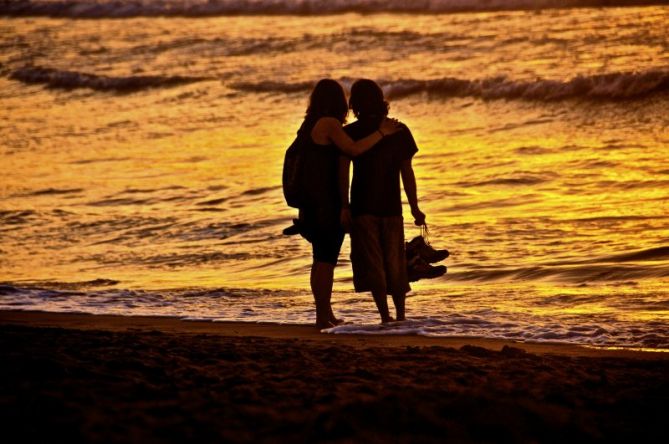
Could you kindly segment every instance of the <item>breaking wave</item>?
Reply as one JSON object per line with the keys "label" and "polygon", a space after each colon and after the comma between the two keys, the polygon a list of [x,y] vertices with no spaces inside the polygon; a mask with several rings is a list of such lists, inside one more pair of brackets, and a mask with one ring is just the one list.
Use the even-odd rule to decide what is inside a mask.
{"label": "breaking wave", "polygon": [[649,279],[655,278],[660,279],[669,278],[669,266],[663,265],[655,265],[643,266],[635,264],[614,265],[594,264],[593,265],[571,266],[534,266],[522,268],[489,268],[478,270],[463,271],[448,274],[448,280],[464,282],[530,281],[548,281],[578,283],[627,281]]}
{"label": "breaking wave", "polygon": [[[636,99],[646,97],[652,94],[669,91],[669,72],[658,70],[639,72],[624,72],[587,76],[578,76],[566,81],[538,79],[534,81],[513,80],[503,76],[479,80],[471,80],[448,77],[439,79],[423,80],[409,79],[379,82],[388,98],[395,99],[421,94],[443,98],[460,97],[473,97],[488,100],[502,99],[515,100],[556,101],[570,99],[578,99],[612,101]],[[231,84],[232,88],[248,92],[292,93],[309,91],[313,86],[313,82],[284,83],[267,81],[255,83],[242,82]],[[345,87],[351,85],[351,79],[342,79],[342,83]]]}
{"label": "breaking wave", "polygon": [[[420,94],[441,98],[472,97],[488,100],[502,99],[513,100],[557,101],[571,99],[614,101],[643,98],[653,94],[669,91],[669,71],[652,70],[641,72],[625,72],[588,76],[578,76],[566,81],[539,79],[533,81],[513,80],[503,76],[478,80],[471,80],[448,77],[438,79],[420,80],[415,79],[383,80],[378,81],[388,98],[397,99]],[[51,88],[67,89],[88,88],[100,91],[131,92],[149,88],[168,87],[216,79],[211,77],[142,75],[120,76],[116,77],[37,66],[25,66],[10,73],[8,78],[31,84],[43,84]],[[309,81],[288,83],[279,81],[263,81],[259,82],[236,82],[228,86],[238,91],[260,93],[282,93],[287,94],[309,92],[316,83]],[[346,89],[350,89],[353,79],[345,78],[340,81]]]}
{"label": "breaking wave", "polygon": [[448,279],[455,281],[492,282],[504,280],[515,281],[535,281],[546,280],[570,282],[574,283],[597,282],[628,281],[658,278],[663,279],[669,277],[669,245],[582,261],[566,261],[538,264],[534,266],[515,268],[493,267],[478,267],[468,270],[448,274]]}
{"label": "breaking wave", "polygon": [[658,0],[510,0],[414,0],[410,2],[403,0],[254,0],[247,1],[237,0],[34,0],[1,0],[0,5],[0,15],[48,16],[61,17],[90,18],[148,16],[194,16],[272,14],[295,15],[310,15],[352,12],[365,13],[389,12],[394,13],[441,13],[475,11],[513,10],[531,10],[587,6],[598,7],[642,5],[664,3]]}
{"label": "breaking wave", "polygon": [[26,66],[13,71],[8,78],[31,84],[43,84],[51,88],[68,89],[88,88],[99,91],[126,92],[131,92],[149,88],[174,86],[202,81],[209,79],[202,77],[174,76],[127,76],[113,77],[72,71],[68,71],[36,66]]}

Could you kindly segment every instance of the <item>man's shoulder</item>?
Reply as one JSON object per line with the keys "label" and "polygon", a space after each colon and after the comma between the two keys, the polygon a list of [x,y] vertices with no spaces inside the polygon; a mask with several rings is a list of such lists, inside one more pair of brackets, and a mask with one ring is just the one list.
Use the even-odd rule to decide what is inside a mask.
{"label": "man's shoulder", "polygon": [[404,133],[405,137],[407,135],[411,135],[411,131],[407,125],[403,122],[398,120],[399,125],[401,129],[402,130],[397,133],[399,134]]}
{"label": "man's shoulder", "polygon": [[398,150],[403,153],[402,156],[404,158],[409,158],[413,156],[418,150],[415,140],[408,126],[402,122],[400,124],[401,130],[393,134],[389,138],[389,143],[394,146]]}
{"label": "man's shoulder", "polygon": [[353,122],[344,126],[344,131],[350,136],[354,138],[356,137],[354,136],[359,136],[364,129],[363,126],[360,121],[357,120]]}
{"label": "man's shoulder", "polygon": [[407,125],[400,121],[399,122],[400,130],[390,136],[393,141],[400,143],[405,143],[413,140],[413,136],[410,129]]}
{"label": "man's shoulder", "polygon": [[400,125],[403,131],[405,131],[409,133],[411,133],[411,131],[410,129],[405,123],[400,121]]}

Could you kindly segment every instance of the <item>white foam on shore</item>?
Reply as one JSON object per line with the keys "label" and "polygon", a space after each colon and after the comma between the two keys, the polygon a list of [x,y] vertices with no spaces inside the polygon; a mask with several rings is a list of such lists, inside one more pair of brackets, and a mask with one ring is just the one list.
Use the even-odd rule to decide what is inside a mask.
{"label": "white foam on shore", "polygon": [[[361,298],[354,293],[337,295],[336,307],[339,316],[343,316],[348,323],[322,331],[329,334],[381,335],[416,335],[432,337],[473,337],[509,340],[523,342],[545,342],[608,347],[669,349],[669,323],[627,320],[605,314],[568,314],[547,316],[520,311],[507,311],[480,307],[473,297],[458,310],[436,310],[432,300],[439,304],[439,296],[427,294],[410,298],[411,316],[408,320],[381,324],[377,323],[378,315],[373,309],[372,299]],[[290,290],[268,293],[262,290],[239,289],[185,290],[152,291],[79,287],[75,290],[68,290],[2,285],[0,289],[0,310],[23,310],[51,312],[173,317],[188,321],[239,322],[312,325],[314,310],[312,295],[300,290]],[[544,304],[568,308],[572,303],[564,297],[544,298]],[[653,296],[651,295],[645,309],[654,309]]]}
{"label": "white foam on shore", "polygon": [[[528,323],[519,317],[514,323],[503,320],[504,314],[496,319],[485,319],[481,317],[460,315],[455,315],[447,315],[443,318],[418,318],[392,322],[385,324],[347,324],[323,330],[323,332],[333,334],[380,335],[415,335],[431,337],[472,337],[510,340],[524,342],[549,342],[577,344],[587,344],[597,347],[608,346],[622,338],[595,323],[591,323],[577,326],[562,325],[558,323],[544,325]],[[637,339],[629,336],[624,340],[641,347]],[[667,348],[669,342],[663,342],[658,347]]]}

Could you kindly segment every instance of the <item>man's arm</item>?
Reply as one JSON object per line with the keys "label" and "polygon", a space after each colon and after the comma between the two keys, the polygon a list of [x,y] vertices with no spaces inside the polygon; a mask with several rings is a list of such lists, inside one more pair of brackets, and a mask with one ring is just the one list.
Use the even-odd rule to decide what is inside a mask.
{"label": "man's arm", "polygon": [[340,223],[346,232],[350,232],[352,222],[349,204],[349,182],[350,160],[348,157],[341,155],[339,157],[339,173],[338,171],[340,201],[341,205]]}
{"label": "man's arm", "polygon": [[418,207],[417,190],[415,175],[412,167],[411,158],[403,161],[401,167],[401,176],[404,188],[411,210],[415,225],[420,226],[424,225],[426,216]]}

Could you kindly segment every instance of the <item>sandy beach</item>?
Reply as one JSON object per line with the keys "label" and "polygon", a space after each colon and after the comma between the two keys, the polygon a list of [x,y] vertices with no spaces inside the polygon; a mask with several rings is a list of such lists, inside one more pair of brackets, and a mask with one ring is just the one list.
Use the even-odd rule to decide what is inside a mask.
{"label": "sandy beach", "polygon": [[413,336],[363,336],[322,334],[307,326],[239,323],[188,322],[171,318],[108,316],[7,311],[0,312],[3,429],[12,442],[67,440],[93,442],[182,442],[186,441],[265,442],[536,442],[652,440],[662,438],[669,397],[669,354],[602,350],[551,344],[523,344],[472,338],[439,339]]}

